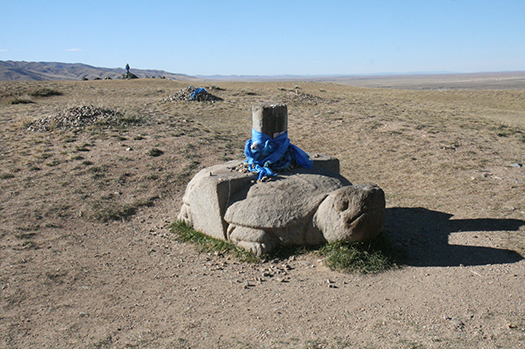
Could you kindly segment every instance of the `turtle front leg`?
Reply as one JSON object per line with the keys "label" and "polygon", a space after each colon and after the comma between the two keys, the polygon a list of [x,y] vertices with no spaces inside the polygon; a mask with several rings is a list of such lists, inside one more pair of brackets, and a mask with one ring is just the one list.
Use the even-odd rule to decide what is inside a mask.
{"label": "turtle front leg", "polygon": [[280,242],[276,236],[264,230],[230,224],[227,231],[229,239],[238,246],[252,252],[258,256],[268,253],[276,247]]}
{"label": "turtle front leg", "polygon": [[181,210],[177,218],[178,220],[183,222],[191,226],[193,223],[191,215],[191,209],[189,205],[185,203],[182,204]]}

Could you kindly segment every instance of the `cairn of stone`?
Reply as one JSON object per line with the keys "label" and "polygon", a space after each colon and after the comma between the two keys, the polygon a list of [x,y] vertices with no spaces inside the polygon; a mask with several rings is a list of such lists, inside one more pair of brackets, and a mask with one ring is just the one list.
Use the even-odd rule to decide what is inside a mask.
{"label": "cairn of stone", "polygon": [[57,129],[62,130],[83,128],[83,127],[95,124],[109,124],[114,123],[123,115],[119,112],[111,109],[96,107],[92,105],[83,105],[80,106],[69,108],[34,121],[28,125],[27,129],[31,131],[48,131]]}
{"label": "cairn of stone", "polygon": [[198,90],[198,88],[191,86],[180,90],[173,94],[167,97],[162,100],[164,102],[192,101],[201,102],[213,102],[222,101],[223,99],[214,95],[210,93],[205,89]]}
{"label": "cairn of stone", "polygon": [[[256,173],[248,171],[246,163],[239,161],[232,161],[206,168],[197,173],[187,186],[178,219],[192,225],[194,229],[217,239],[230,240],[239,246],[260,255],[270,252],[280,244],[301,245],[317,245],[328,242],[343,241],[368,241],[380,234],[385,222],[385,198],[383,190],[374,184],[365,184],[355,185],[339,174],[339,161],[335,158],[318,154],[311,156],[314,164],[309,168],[294,166],[280,171],[268,181],[256,181]],[[284,104],[272,105],[267,104],[252,107],[253,129],[274,139],[287,132],[287,108]]]}
{"label": "cairn of stone", "polygon": [[126,72],[128,73],[124,73],[119,77],[122,79],[136,79],[140,78],[136,75],[130,72]]}

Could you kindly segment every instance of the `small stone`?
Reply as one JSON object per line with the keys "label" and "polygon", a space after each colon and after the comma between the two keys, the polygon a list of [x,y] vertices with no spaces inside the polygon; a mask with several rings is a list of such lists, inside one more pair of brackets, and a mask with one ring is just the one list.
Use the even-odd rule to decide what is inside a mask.
{"label": "small stone", "polygon": [[519,163],[514,163],[510,164],[510,167],[521,168],[523,165]]}
{"label": "small stone", "polygon": [[465,324],[457,317],[455,316],[451,318],[450,319],[451,323],[458,329],[460,330],[464,328]]}
{"label": "small stone", "polygon": [[287,270],[291,270],[293,269],[290,265],[286,264],[282,264],[281,267],[282,269]]}

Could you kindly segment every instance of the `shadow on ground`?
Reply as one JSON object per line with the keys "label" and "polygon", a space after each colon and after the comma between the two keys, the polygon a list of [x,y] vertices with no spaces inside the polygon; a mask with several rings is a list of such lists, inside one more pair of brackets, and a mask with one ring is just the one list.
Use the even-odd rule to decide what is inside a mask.
{"label": "shadow on ground", "polygon": [[[387,222],[385,228],[389,233],[394,243],[402,245],[408,254],[404,263],[414,266],[459,266],[515,263],[522,260],[523,256],[513,250],[469,245],[452,245],[448,243],[449,235],[453,233],[484,232],[492,232],[495,236],[506,231],[518,231],[521,226],[525,226],[525,221],[516,219],[450,219],[454,216],[447,213],[429,210],[424,208],[413,208],[396,207],[387,209]],[[477,238],[472,235],[470,240]]]}

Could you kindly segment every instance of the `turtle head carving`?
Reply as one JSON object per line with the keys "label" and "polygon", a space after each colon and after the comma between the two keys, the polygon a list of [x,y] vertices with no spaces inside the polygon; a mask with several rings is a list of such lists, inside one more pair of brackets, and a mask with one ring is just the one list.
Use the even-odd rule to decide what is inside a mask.
{"label": "turtle head carving", "polygon": [[385,206],[385,198],[383,190],[376,185],[372,184],[363,184],[359,185],[347,186],[338,189],[327,196],[320,205],[314,217],[313,225],[322,232],[325,239],[329,242],[342,240],[347,241],[367,241],[372,239],[380,233],[384,225],[386,217]]}

